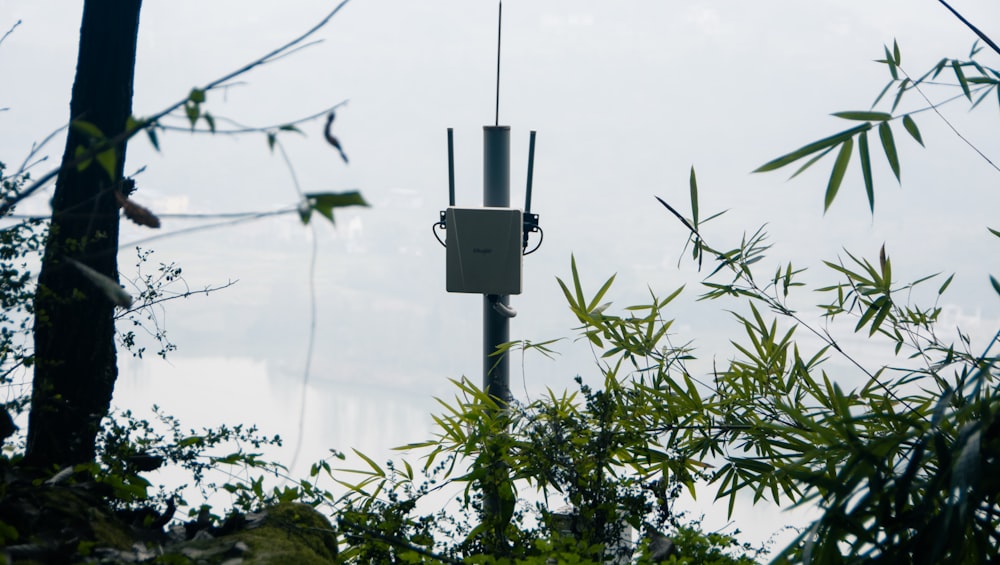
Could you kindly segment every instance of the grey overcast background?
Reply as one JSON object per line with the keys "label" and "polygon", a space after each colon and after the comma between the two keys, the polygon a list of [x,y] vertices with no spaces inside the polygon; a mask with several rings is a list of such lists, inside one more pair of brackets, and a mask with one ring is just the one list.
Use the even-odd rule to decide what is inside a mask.
{"label": "grey overcast background", "polygon": [[[737,327],[726,312],[739,302],[697,302],[699,273],[680,252],[687,233],[652,197],[658,194],[686,212],[688,168],[699,171],[702,214],[730,210],[702,231],[719,247],[736,245],[743,234],[766,223],[773,245],[763,273],[790,259],[813,284],[830,280],[821,262],[848,250],[873,258],[884,242],[901,280],[944,270],[958,273],[944,304],[947,319],[983,341],[1000,325],[1000,302],[988,285],[987,273],[1000,274],[1000,244],[985,228],[1000,228],[1000,175],[929,111],[916,116],[928,148],[897,134],[903,168],[901,189],[883,162],[876,163],[876,212],[870,215],[855,163],[836,202],[824,217],[822,203],[829,162],[787,183],[787,173],[748,174],[769,159],[849,126],[830,112],[867,109],[888,78],[885,67],[872,62],[896,38],[906,72],[919,75],[943,57],[964,57],[976,38],[935,0],[508,1],[504,3],[500,122],[512,126],[512,196],[522,199],[529,129],[538,130],[533,207],[546,233],[542,248],[525,259],[524,293],[513,298],[512,340],[572,337],[574,324],[554,277],[568,277],[571,252],[592,291],[615,272],[614,309],[689,285],[673,309],[675,341],[693,341],[705,363],[730,358]],[[294,214],[150,241],[154,261],[178,262],[191,289],[238,280],[231,289],[170,303],[157,317],[179,349],[167,358],[123,359],[114,405],[144,414],[154,402],[190,426],[245,422],[288,438],[278,457],[289,463],[296,437],[310,320],[309,266],[313,237],[318,245],[316,347],[306,390],[304,447],[297,471],[332,449],[357,447],[382,459],[397,445],[428,437],[435,396],[452,397],[451,378],[481,379],[480,297],[444,291],[444,253],[429,229],[447,203],[446,127],[455,127],[458,204],[472,206],[481,203],[482,126],[494,122],[497,2],[484,0],[353,0],[315,37],[323,42],[255,71],[224,91],[209,92],[205,109],[217,117],[257,126],[286,123],[346,100],[333,128],[351,160],[347,167],[321,137],[322,119],[301,126],[307,135],[281,137],[303,191],[360,189],[373,208],[336,211],[336,228],[319,218],[305,228]],[[301,33],[334,7],[331,1],[147,0],[142,9],[133,112],[147,116]],[[235,137],[163,132],[158,153],[141,137],[129,144],[127,171],[145,167],[135,199],[159,213],[214,213],[273,210],[297,204],[293,180],[279,153],[270,154],[263,134]],[[0,0],[0,32],[21,21],[0,50],[0,160],[16,167],[33,144],[67,121],[82,1]],[[512,361],[511,388],[521,400],[550,388],[571,387],[574,375],[599,378],[589,348],[566,339],[556,361],[530,356]],[[996,99],[971,114],[961,101],[941,110],[980,151],[1000,163]],[[746,502],[735,522],[759,538],[798,518]],[[992,0],[954,0],[956,8],[994,37],[1000,37],[1000,4]],[[152,233],[124,223],[120,261],[123,277],[134,276],[134,245]],[[697,507],[718,528],[727,521],[704,488]],[[38,175],[59,160],[64,140],[57,136],[43,151],[50,159],[33,170]],[[881,350],[848,333],[844,339],[862,357]],[[22,204],[21,213],[46,213],[47,195]],[[165,220],[164,234],[205,222]],[[812,292],[802,292],[802,307],[819,301]],[[982,62],[997,67],[998,56],[984,51]],[[935,101],[953,90],[927,88]]]}

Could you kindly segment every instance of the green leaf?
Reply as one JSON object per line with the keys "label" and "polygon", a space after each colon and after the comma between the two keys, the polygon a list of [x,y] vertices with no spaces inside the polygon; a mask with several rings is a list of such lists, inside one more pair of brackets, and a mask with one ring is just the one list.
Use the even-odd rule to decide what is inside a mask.
{"label": "green leaf", "polygon": [[951,65],[958,81],[966,97],[971,101],[971,93],[967,79],[965,76],[961,63],[957,60],[952,60]]}
{"label": "green leaf", "polygon": [[874,192],[867,132],[862,132],[859,137],[859,156],[865,188],[871,212],[873,213],[874,209]]}
{"label": "green leaf", "polygon": [[[92,159],[88,158],[75,165],[78,172],[82,172],[88,168],[92,162]],[[76,160],[80,158],[87,153],[87,150],[82,146],[77,145],[74,151],[74,156]]]}
{"label": "green leaf", "polygon": [[955,275],[951,274],[941,286],[938,291],[939,295],[943,294],[947,289],[951,283]]}
{"label": "green leaf", "polygon": [[134,116],[129,116],[126,121],[126,132],[131,133],[146,126],[145,121],[136,119]]}
{"label": "green leaf", "polygon": [[1000,237],[1000,231],[987,227],[988,230],[993,234],[998,237]]}
{"label": "green leaf", "polygon": [[892,108],[893,113],[897,108],[902,98],[905,93],[910,80],[909,78],[905,78],[899,85],[897,94],[895,98],[891,110]]}
{"label": "green leaf", "polygon": [[872,104],[873,109],[885,95],[892,86],[896,81],[891,79],[882,90],[876,98]]}
{"label": "green leaf", "polygon": [[602,286],[598,292],[594,297],[586,308],[588,312],[593,312],[601,300],[610,288],[615,280],[616,275],[612,275]]}
{"label": "green leaf", "polygon": [[690,193],[692,212],[692,224],[697,230],[699,219],[698,194],[696,175],[694,167],[692,165],[691,169],[689,182],[690,188]]}
{"label": "green leaf", "polygon": [[843,131],[804,146],[792,152],[777,158],[765,164],[752,172],[765,172],[778,169],[809,155],[837,145],[863,131],[866,131],[872,128],[872,124],[866,123]]}
{"label": "green leaf", "polygon": [[363,206],[368,207],[369,205],[361,195],[359,191],[348,191],[339,193],[328,192],[322,193],[308,193],[304,195],[311,208],[324,216],[332,223],[334,223],[333,212],[333,208],[352,206]]}
{"label": "green leaf", "polygon": [[974,41],[974,42],[969,54],[969,59],[973,59],[983,48],[982,46],[979,46],[979,39]]}
{"label": "green leaf", "polygon": [[894,174],[898,182],[900,179],[900,167],[893,136],[891,129],[888,123],[884,122],[879,125],[879,134],[887,159]]}
{"label": "green leaf", "polygon": [[990,280],[991,284],[999,296],[1000,294],[1000,281],[997,280],[994,276],[990,275]]}
{"label": "green leaf", "polygon": [[187,102],[184,107],[186,115],[190,123],[192,130],[193,130],[198,119],[200,115],[200,108],[197,103]]}
{"label": "green leaf", "polygon": [[267,140],[268,146],[273,154],[273,151],[276,139],[276,134],[273,132],[267,132],[266,137],[267,135]]}
{"label": "green leaf", "polygon": [[845,111],[832,114],[833,116],[844,119],[858,121],[886,121],[892,119],[892,115],[884,112],[866,111]]}
{"label": "green leaf", "polygon": [[160,149],[157,136],[155,129],[155,126],[151,125],[145,129],[149,140],[151,144],[157,152],[160,152]]}
{"label": "green leaf", "polygon": [[885,54],[885,60],[881,61],[888,65],[893,80],[898,80],[898,74],[897,70],[894,57],[890,52],[887,46],[884,46]]}
{"label": "green leaf", "polygon": [[974,101],[970,109],[974,109],[989,96],[993,87],[991,87],[983,90],[982,94]]}
{"label": "green leaf", "polygon": [[842,145],[835,162],[828,184],[825,197],[824,212],[828,210],[834,199],[841,184],[849,162],[853,149],[853,138],[848,138]]}
{"label": "green leaf", "polygon": [[278,129],[281,131],[287,131],[292,132],[299,133],[304,135],[302,131],[294,125],[290,124],[287,124],[282,126]]}
{"label": "green leaf", "polygon": [[586,303],[584,297],[580,278],[575,260],[575,255],[571,255],[571,272],[573,279],[576,298],[576,303],[580,309],[585,309],[585,305]]}
{"label": "green leaf", "polygon": [[909,114],[903,115],[902,122],[904,127],[909,134],[922,146],[924,146],[924,142],[922,141],[922,137],[917,126]]}
{"label": "green leaf", "polygon": [[109,149],[95,155],[98,163],[107,174],[112,181],[116,180],[116,176],[117,157],[114,149]]}
{"label": "green leaf", "polygon": [[73,120],[70,125],[72,129],[78,133],[88,136],[99,141],[105,139],[105,136],[101,130],[95,125],[93,123],[81,120]]}
{"label": "green leaf", "polygon": [[204,444],[204,436],[199,436],[191,436],[184,438],[177,442],[176,447],[181,448]]}
{"label": "green leaf", "polygon": [[375,475],[381,477],[385,477],[386,475],[383,469],[378,465],[370,458],[357,449],[352,449],[356,455],[357,455],[369,465],[372,469]]}
{"label": "green leaf", "polygon": [[193,88],[190,93],[188,99],[191,103],[198,104],[205,102],[206,99],[204,90],[196,88]]}
{"label": "green leaf", "polygon": [[204,120],[206,121],[211,132],[215,134],[216,128],[215,121],[213,117],[206,111],[203,115]]}
{"label": "green leaf", "polygon": [[807,161],[794,172],[789,178],[790,180],[796,177],[815,163],[824,157],[834,149],[837,147],[835,146],[831,146],[811,158]]}
{"label": "green leaf", "polygon": [[894,63],[897,67],[901,65],[901,55],[899,47],[897,41],[894,39],[893,57]]}

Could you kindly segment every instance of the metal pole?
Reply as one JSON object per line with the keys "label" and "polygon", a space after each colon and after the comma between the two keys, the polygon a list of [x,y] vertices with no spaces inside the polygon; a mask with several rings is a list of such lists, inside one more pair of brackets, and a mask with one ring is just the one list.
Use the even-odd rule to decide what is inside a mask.
{"label": "metal pole", "polygon": [[[496,301],[509,306],[509,295],[483,295],[484,342],[484,371],[483,388],[487,393],[503,402],[509,402],[512,398],[509,386],[509,367],[507,355],[497,357],[492,355],[500,345],[509,342],[509,318],[501,314],[494,306]],[[484,126],[484,180],[483,201],[485,207],[510,207],[510,126]]]}

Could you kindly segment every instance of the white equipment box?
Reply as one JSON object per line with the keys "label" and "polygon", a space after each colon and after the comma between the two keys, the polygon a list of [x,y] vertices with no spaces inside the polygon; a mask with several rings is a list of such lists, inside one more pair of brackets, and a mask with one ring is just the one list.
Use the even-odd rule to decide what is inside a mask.
{"label": "white equipment box", "polygon": [[446,289],[452,292],[504,295],[521,293],[522,277],[523,214],[520,209],[500,208],[467,208],[449,207],[446,211],[446,236],[447,258]]}

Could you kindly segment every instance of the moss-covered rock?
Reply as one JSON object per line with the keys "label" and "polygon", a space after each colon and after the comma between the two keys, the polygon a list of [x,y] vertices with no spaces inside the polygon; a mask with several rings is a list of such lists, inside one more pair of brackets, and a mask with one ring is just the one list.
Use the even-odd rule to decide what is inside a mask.
{"label": "moss-covered rock", "polygon": [[327,519],[309,505],[294,503],[282,503],[266,509],[266,516],[258,525],[211,540],[232,547],[241,542],[247,545],[248,551],[243,556],[243,564],[276,564],[293,563],[306,565],[334,563],[337,555],[337,540],[335,532]]}

